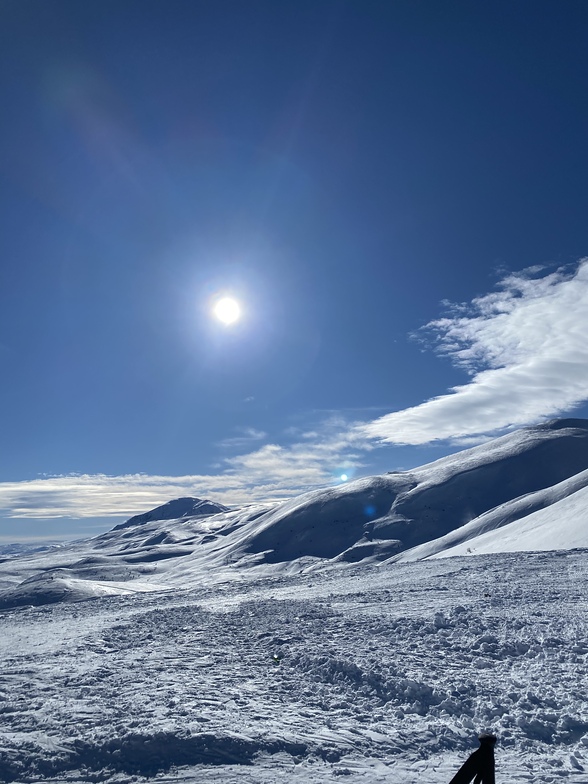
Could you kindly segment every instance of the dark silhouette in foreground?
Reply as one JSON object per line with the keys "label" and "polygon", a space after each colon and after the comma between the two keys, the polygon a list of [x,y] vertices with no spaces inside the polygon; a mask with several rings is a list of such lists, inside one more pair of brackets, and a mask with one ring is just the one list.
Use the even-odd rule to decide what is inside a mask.
{"label": "dark silhouette in foreground", "polygon": [[474,778],[474,784],[495,784],[495,771],[494,748],[497,739],[496,736],[489,734],[481,734],[478,738],[480,742],[480,748],[470,755],[470,756],[452,779],[450,784],[469,784]]}

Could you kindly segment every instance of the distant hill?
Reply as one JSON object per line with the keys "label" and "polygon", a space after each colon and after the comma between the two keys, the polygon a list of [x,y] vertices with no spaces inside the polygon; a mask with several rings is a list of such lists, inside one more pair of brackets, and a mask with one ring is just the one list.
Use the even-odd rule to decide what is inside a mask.
{"label": "distant hill", "polygon": [[133,518],[96,538],[47,550],[10,557],[0,565],[0,607],[76,600],[106,595],[181,588],[199,584],[322,569],[344,569],[349,563],[416,560],[491,552],[588,548],[588,420],[564,419],[520,430],[407,472],[397,472],[360,479],[341,486],[313,491],[277,505],[259,504],[231,510],[221,504],[196,498],[179,498]]}
{"label": "distant hill", "polygon": [[222,505],[208,500],[203,500],[193,497],[183,497],[168,502],[145,513],[134,516],[122,523],[116,526],[114,530],[118,530],[132,526],[141,525],[145,523],[160,520],[178,519],[188,517],[210,515],[228,511],[228,507]]}
{"label": "distant hill", "polygon": [[0,557],[14,556],[21,555],[25,553],[44,551],[55,544],[59,544],[59,541],[53,542],[49,541],[41,545],[24,543],[14,543],[0,544]]}

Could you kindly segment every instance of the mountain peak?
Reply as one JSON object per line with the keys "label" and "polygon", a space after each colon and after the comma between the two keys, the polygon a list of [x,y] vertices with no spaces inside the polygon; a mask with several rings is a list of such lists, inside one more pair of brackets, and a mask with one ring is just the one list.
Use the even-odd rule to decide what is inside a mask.
{"label": "mountain peak", "polygon": [[116,526],[113,530],[118,530],[133,526],[137,526],[150,522],[160,520],[166,520],[199,516],[207,516],[228,511],[228,507],[209,500],[205,500],[194,497],[182,497],[168,502],[145,513],[134,516],[130,518],[126,521]]}

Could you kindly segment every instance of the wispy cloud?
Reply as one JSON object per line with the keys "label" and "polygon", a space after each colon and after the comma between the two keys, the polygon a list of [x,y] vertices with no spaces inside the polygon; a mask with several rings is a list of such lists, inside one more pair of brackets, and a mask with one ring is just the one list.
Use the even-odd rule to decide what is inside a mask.
{"label": "wispy cloud", "polygon": [[[280,501],[299,493],[335,482],[337,473],[345,472],[351,475],[361,464],[361,452],[354,447],[358,437],[354,429],[343,425],[342,421],[331,419],[323,425],[317,443],[295,443],[288,446],[265,444],[248,453],[225,458],[218,473],[180,476],[156,476],[141,474],[110,476],[105,474],[54,476],[46,476],[26,481],[0,483],[0,511],[13,518],[40,518],[63,517],[80,518],[129,516],[152,508],[180,496],[193,496],[211,498],[230,506],[263,501]],[[264,434],[250,430],[248,440],[259,440]]]}
{"label": "wispy cloud", "polygon": [[[343,470],[349,474],[363,465],[362,452],[366,449],[365,439],[361,439],[357,431],[347,423],[337,419],[332,418],[323,424],[320,433],[312,433],[316,438],[304,440],[286,447],[275,444],[266,444],[256,451],[227,459],[227,463],[231,468],[234,475],[239,477],[254,487],[264,487],[278,492],[280,487],[302,486],[307,489],[332,482],[335,476]],[[303,440],[307,433],[301,433]]]}
{"label": "wispy cloud", "polygon": [[567,412],[588,399],[588,259],[583,258],[571,272],[566,268],[537,278],[540,269],[536,267],[506,277],[499,283],[499,290],[476,299],[469,305],[454,307],[452,316],[431,322],[425,329],[435,338],[437,350],[471,373],[471,381],[417,406],[385,415],[359,428],[365,436],[387,443],[419,445],[442,439],[471,439],[480,435],[537,422]]}
{"label": "wispy cloud", "polygon": [[249,446],[253,443],[263,440],[268,436],[266,432],[249,427],[237,428],[238,435],[224,439],[218,443],[218,446],[225,449],[238,449]]}

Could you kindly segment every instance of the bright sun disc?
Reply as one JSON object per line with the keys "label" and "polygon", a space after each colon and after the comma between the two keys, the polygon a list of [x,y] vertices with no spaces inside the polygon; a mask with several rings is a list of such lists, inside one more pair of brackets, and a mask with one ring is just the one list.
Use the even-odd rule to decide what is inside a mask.
{"label": "bright sun disc", "polygon": [[239,319],[241,312],[240,306],[236,300],[230,297],[223,297],[218,301],[214,307],[214,314],[218,320],[227,325],[234,323]]}

